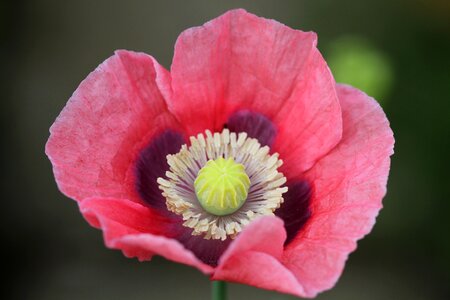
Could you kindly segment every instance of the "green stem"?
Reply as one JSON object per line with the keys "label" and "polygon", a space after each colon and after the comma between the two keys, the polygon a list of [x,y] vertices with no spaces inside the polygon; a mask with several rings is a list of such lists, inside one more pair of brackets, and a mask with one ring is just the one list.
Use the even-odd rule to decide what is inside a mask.
{"label": "green stem", "polygon": [[227,289],[226,282],[222,281],[212,281],[212,300],[226,300],[227,296]]}

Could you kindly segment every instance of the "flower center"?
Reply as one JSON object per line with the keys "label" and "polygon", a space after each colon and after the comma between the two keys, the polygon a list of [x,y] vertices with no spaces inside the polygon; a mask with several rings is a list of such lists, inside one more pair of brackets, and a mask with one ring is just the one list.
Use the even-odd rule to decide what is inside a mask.
{"label": "flower center", "polygon": [[190,137],[190,146],[183,145],[177,154],[167,156],[167,162],[170,168],[166,173],[166,178],[158,178],[159,187],[166,200],[166,205],[169,210],[181,216],[184,221],[183,226],[192,228],[192,235],[202,235],[206,239],[220,239],[235,238],[242,229],[258,216],[273,215],[283,202],[283,194],[287,192],[287,187],[282,186],[286,183],[286,178],[278,169],[282,164],[277,153],[269,154],[270,150],[267,146],[261,147],[260,143],[255,138],[249,138],[245,132],[237,134],[225,129],[220,133],[205,132],[206,137],[202,134]]}
{"label": "flower center", "polygon": [[245,167],[241,164],[235,162],[233,158],[224,159],[222,156],[215,160],[209,160],[204,167],[200,170],[194,183],[195,191],[198,200],[203,208],[210,213],[219,216],[229,215],[239,209],[244,203],[247,197],[250,184],[250,180],[245,171]]}

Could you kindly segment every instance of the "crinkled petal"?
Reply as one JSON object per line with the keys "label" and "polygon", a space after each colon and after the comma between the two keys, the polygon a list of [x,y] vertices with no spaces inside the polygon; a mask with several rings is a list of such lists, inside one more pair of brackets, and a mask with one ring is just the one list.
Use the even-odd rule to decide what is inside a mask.
{"label": "crinkled petal", "polygon": [[356,248],[356,241],[372,230],[377,215],[382,206],[382,199],[386,192],[386,186],[390,164],[390,157],[393,153],[394,138],[387,119],[382,109],[376,101],[360,91],[349,86],[339,85],[337,89],[343,113],[343,137],[339,145],[317,163],[305,175],[306,179],[313,184],[313,190],[311,202],[311,216],[306,225],[287,247],[283,256],[282,261],[293,273],[305,289],[306,296],[313,297],[318,293],[330,288],[335,284],[341,273],[348,255]]}
{"label": "crinkled petal", "polygon": [[167,129],[179,129],[178,123],[168,111],[161,90],[170,89],[169,74],[152,57],[145,54],[126,51],[118,51],[103,63],[83,81],[74,93],[50,130],[51,134],[46,146],[46,152],[52,163],[55,176],[60,190],[68,196],[78,201],[84,198],[96,196],[136,199],[134,185],[133,162],[142,147],[147,144],[155,134]]}
{"label": "crinkled petal", "polygon": [[212,279],[217,280],[223,280],[252,285],[261,288],[279,291],[300,296],[304,294],[303,288],[298,282],[295,277],[280,261],[286,236],[282,220],[276,217],[268,216],[261,217],[249,224],[225,252],[221,258],[218,266],[213,274]]}
{"label": "crinkled petal", "polygon": [[341,114],[333,78],[325,62],[316,47],[317,38],[314,33],[295,30],[275,21],[257,17],[241,9],[230,11],[200,27],[191,28],[183,32],[177,40],[171,72],[173,93],[167,93],[168,107],[183,124],[190,136],[208,129],[220,132],[230,115],[238,111],[245,110],[262,114],[275,124],[277,134],[273,149],[280,153],[282,157],[290,158],[295,165],[294,170],[287,166],[284,171],[297,174],[311,167],[314,162],[333,148],[341,137]]}
{"label": "crinkled petal", "polygon": [[136,257],[141,261],[150,260],[153,255],[160,255],[170,260],[188,265],[193,266],[205,273],[211,273],[213,268],[203,263],[190,251],[184,248],[179,242],[172,238],[176,233],[178,226],[170,219],[160,215],[154,210],[146,206],[127,200],[108,198],[89,198],[79,203],[81,211],[87,221],[94,227],[102,229],[106,246],[110,248],[122,250],[127,257]]}
{"label": "crinkled petal", "polygon": [[273,121],[278,127],[278,135],[272,150],[278,152],[285,162],[280,169],[288,178],[295,178],[311,167],[315,162],[335,147],[342,137],[342,114],[336,91],[335,82],[326,63],[317,49],[315,47],[304,75],[293,90],[291,95]]}

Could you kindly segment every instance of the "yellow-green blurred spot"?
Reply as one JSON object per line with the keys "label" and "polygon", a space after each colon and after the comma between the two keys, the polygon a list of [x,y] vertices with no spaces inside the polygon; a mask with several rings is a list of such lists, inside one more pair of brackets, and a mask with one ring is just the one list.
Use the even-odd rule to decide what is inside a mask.
{"label": "yellow-green blurred spot", "polygon": [[342,37],[334,41],[327,50],[327,61],[337,82],[349,84],[363,91],[367,94],[373,97],[382,103],[389,92],[393,79],[393,73],[392,68],[388,60],[383,53],[366,40],[362,38],[354,36]]}
{"label": "yellow-green blurred spot", "polygon": [[250,185],[250,180],[246,173],[243,165],[235,162],[232,158],[225,159],[221,157],[215,160],[209,160],[204,167],[200,170],[194,183],[195,190],[198,201],[205,210],[212,214],[220,216],[231,214],[237,210],[245,203]]}

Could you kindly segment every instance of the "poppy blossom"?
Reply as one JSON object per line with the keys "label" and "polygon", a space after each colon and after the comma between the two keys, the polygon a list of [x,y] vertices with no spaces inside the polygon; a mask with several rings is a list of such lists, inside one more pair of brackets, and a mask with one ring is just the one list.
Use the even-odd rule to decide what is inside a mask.
{"label": "poppy blossom", "polygon": [[213,279],[237,282],[305,297],[312,297],[333,286],[342,272],[347,257],[356,247],[356,242],[372,229],[385,193],[394,140],[387,118],[375,100],[353,87],[336,84],[328,67],[318,50],[316,34],[292,29],[275,21],[258,17],[243,10],[233,10],[201,26],[188,29],[177,38],[170,73],[148,54],[120,50],[105,61],[80,84],[51,128],[46,148],[59,189],[77,202],[84,217],[91,225],[102,230],[107,247],[122,250],[125,256],[145,261],[156,255],[195,267]]}

